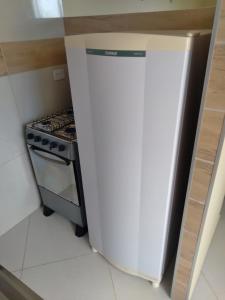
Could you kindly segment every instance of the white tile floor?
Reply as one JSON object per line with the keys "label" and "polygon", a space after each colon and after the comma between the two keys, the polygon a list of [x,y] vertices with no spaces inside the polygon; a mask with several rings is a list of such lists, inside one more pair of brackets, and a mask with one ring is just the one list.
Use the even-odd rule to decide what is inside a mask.
{"label": "white tile floor", "polygon": [[192,300],[198,300],[202,299],[211,300],[225,300],[225,202],[221,213],[221,217],[215,232],[212,242],[208,251],[201,275],[198,282],[193,295]]}
{"label": "white tile floor", "polygon": [[168,277],[159,289],[155,289],[146,281],[123,273],[116,269],[108,263],[99,255],[91,252],[87,237],[83,238],[76,238],[72,226],[68,221],[56,214],[47,218],[43,216],[41,210],[38,210],[0,238],[0,263],[12,272],[46,300],[93,300],[91,299],[101,300],[168,300]]}

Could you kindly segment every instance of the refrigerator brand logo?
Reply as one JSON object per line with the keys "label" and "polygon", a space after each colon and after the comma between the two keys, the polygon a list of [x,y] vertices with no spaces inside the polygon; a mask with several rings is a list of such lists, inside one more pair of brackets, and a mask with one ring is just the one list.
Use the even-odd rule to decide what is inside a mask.
{"label": "refrigerator brand logo", "polygon": [[86,48],[86,53],[90,55],[106,56],[110,56],[127,57],[144,57],[146,56],[146,52],[145,51],[133,50],[110,50],[96,49],[92,49],[88,48],[87,50]]}
{"label": "refrigerator brand logo", "polygon": [[118,54],[118,52],[116,51],[105,51],[105,54],[108,55],[113,56],[117,56]]}

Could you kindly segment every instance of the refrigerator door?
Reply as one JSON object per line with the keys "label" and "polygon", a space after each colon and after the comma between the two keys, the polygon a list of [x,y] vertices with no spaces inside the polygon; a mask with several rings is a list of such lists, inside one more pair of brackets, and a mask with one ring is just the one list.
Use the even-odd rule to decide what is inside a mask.
{"label": "refrigerator door", "polygon": [[[145,93],[145,78],[146,56],[131,56],[123,57],[127,53],[121,52],[116,57],[87,54],[87,67],[89,86],[92,129],[94,140],[94,148],[93,157],[96,167],[96,175],[98,183],[98,196],[100,216],[102,248],[96,247],[109,259],[119,265],[123,265],[135,270],[138,268],[139,234],[139,220],[141,188],[142,141],[144,99]],[[90,143],[85,140],[86,146]],[[79,135],[82,136],[82,128]]]}

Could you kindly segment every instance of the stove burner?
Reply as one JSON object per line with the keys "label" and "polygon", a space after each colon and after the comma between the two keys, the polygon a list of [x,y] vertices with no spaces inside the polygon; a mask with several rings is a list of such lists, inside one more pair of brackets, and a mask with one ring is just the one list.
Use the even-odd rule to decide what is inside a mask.
{"label": "stove burner", "polygon": [[75,127],[67,127],[65,130],[66,133],[70,133],[71,134],[75,133],[76,129],[75,131]]}
{"label": "stove burner", "polygon": [[44,125],[49,125],[50,123],[50,121],[42,121],[41,124]]}
{"label": "stove burner", "polygon": [[73,115],[73,109],[69,109],[67,112],[67,114],[72,115]]}

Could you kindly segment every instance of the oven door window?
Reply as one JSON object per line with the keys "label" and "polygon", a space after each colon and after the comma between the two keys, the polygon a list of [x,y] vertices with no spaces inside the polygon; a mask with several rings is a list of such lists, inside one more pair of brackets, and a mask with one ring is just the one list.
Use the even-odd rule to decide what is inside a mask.
{"label": "oven door window", "polygon": [[62,197],[67,200],[72,202],[78,206],[79,204],[77,193],[76,183],[74,173],[73,163],[71,162],[68,164],[62,159],[57,156],[53,155],[53,154],[29,147],[30,156],[32,161],[35,174],[38,185],[43,187],[48,190]]}

